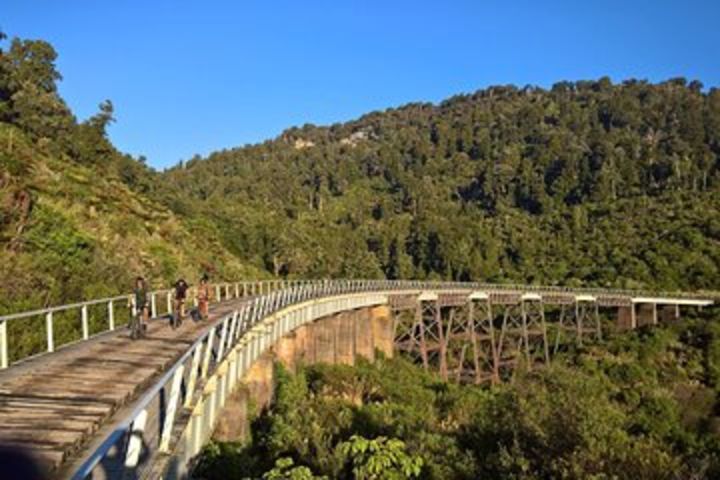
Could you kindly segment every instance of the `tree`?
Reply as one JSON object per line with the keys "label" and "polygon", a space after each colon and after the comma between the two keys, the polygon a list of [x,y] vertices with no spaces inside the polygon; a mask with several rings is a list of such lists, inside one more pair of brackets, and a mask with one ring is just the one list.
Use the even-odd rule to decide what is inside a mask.
{"label": "tree", "polygon": [[14,37],[7,53],[3,54],[2,59],[6,65],[9,73],[8,88],[14,92],[21,90],[30,85],[34,86],[40,91],[47,93],[56,92],[56,82],[62,79],[60,73],[55,69],[56,52],[50,44],[41,40],[22,40]]}
{"label": "tree", "polygon": [[328,477],[324,476],[315,476],[309,468],[304,466],[295,466],[293,460],[290,458],[281,458],[276,461],[273,469],[263,474],[262,479],[265,480],[327,480]]}
{"label": "tree", "polygon": [[110,100],[106,100],[99,105],[99,112],[77,126],[74,130],[74,140],[70,148],[73,154],[80,162],[88,164],[97,163],[104,163],[115,157],[116,151],[107,136],[106,128],[110,123],[114,122],[113,111],[113,105]]}
{"label": "tree", "polygon": [[348,441],[341,443],[338,447],[340,451],[349,461],[355,480],[397,480],[419,478],[422,469],[423,461],[420,457],[407,454],[404,442],[399,440],[380,437],[373,439],[367,439],[354,434]]}
{"label": "tree", "polygon": [[51,137],[70,130],[73,120],[71,113],[57,93],[56,82],[62,78],[55,68],[56,52],[49,43],[38,40],[22,40],[14,38],[7,53],[0,51],[0,100],[3,104],[0,113],[2,119],[16,124],[37,137]]}

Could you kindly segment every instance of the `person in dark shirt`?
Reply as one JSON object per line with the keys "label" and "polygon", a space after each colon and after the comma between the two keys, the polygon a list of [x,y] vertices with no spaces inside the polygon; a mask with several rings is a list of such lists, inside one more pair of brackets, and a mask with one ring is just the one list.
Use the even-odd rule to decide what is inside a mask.
{"label": "person in dark shirt", "polygon": [[184,314],[185,303],[187,295],[188,286],[184,279],[179,279],[175,285],[174,307],[173,318],[171,325],[174,329],[181,325]]}
{"label": "person in dark shirt", "polygon": [[145,336],[150,309],[147,285],[143,277],[140,276],[136,278],[135,287],[133,291],[134,299],[134,306],[135,310],[132,315],[130,327],[131,331],[131,338],[136,339]]}

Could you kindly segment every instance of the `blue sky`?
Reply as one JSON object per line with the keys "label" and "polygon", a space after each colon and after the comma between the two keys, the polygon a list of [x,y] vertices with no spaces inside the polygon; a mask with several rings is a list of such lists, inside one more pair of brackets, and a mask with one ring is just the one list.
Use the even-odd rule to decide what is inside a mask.
{"label": "blue sky", "polygon": [[64,78],[59,90],[81,119],[93,114],[101,101],[109,97],[115,105],[117,122],[109,129],[113,141],[123,152],[146,155],[150,164],[161,169],[194,155],[273,138],[287,127],[306,123],[325,124],[348,120],[367,112],[415,101],[437,101],[452,95],[498,84],[549,86],[560,80],[592,79],[607,75],[616,81],[632,77],[656,81],[678,76],[701,80],[707,87],[720,85],[720,1],[482,1],[294,1],[197,1],[1,0],[0,28],[11,36],[47,39],[59,52],[58,66]]}

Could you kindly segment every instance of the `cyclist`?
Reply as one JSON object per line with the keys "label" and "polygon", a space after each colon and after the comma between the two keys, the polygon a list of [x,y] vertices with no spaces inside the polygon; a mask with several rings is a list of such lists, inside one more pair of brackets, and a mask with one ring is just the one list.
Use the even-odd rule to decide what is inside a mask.
{"label": "cyclist", "polygon": [[147,328],[147,323],[149,319],[149,306],[147,285],[144,278],[138,275],[135,282],[135,287],[133,291],[134,299],[134,304],[135,310],[131,316],[130,328],[131,330],[131,338],[136,339],[144,336]]}
{"label": "cyclist", "polygon": [[188,286],[184,279],[179,279],[175,285],[174,310],[171,324],[172,328],[176,328],[180,326],[182,322],[184,314],[185,302],[186,299]]}

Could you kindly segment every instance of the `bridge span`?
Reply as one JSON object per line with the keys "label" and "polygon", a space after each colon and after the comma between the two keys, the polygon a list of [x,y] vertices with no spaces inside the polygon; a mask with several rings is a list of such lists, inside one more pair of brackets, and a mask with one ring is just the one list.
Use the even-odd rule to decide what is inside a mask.
{"label": "bridge span", "polygon": [[[130,341],[117,305],[129,301],[128,295],[0,317],[0,442],[31,449],[56,478],[86,479],[185,478],[194,459],[223,421],[222,411],[240,383],[263,353],[274,350],[282,357],[282,340],[302,329],[315,326],[313,359],[322,360],[330,349],[337,361],[367,353],[383,344],[387,354],[398,350],[444,378],[468,382],[497,382],[511,375],[518,363],[531,368],[549,363],[553,354],[573,344],[600,340],[607,329],[629,329],[677,320],[683,308],[703,308],[718,300],[715,294],[667,293],[601,289],[447,282],[338,280],[245,282],[217,284],[208,322],[187,321],[176,331],[160,320],[171,310],[169,290],[151,293],[152,320],[147,340]],[[379,317],[356,316],[350,321],[323,321],[350,312],[380,308],[387,312]],[[41,344],[29,342],[28,331],[44,339]]]}

